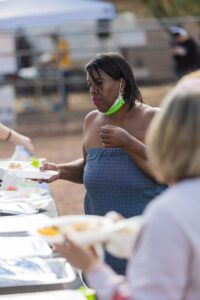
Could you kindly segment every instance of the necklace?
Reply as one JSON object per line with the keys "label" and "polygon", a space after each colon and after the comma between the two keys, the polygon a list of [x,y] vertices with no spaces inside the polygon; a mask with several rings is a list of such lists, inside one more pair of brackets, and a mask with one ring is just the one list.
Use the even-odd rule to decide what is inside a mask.
{"label": "necklace", "polygon": [[125,102],[123,98],[121,97],[119,97],[114,103],[104,114],[104,115],[109,116],[115,113],[120,110],[120,109],[124,104]]}

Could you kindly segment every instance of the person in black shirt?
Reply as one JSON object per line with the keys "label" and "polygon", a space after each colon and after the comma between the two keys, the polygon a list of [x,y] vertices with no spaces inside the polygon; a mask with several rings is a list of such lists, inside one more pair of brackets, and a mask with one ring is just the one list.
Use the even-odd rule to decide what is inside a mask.
{"label": "person in black shirt", "polygon": [[25,34],[23,29],[19,28],[16,33],[15,47],[16,47],[17,60],[18,70],[19,70],[22,68],[27,68],[32,67],[34,63],[33,62],[32,52],[33,48],[31,44]]}
{"label": "person in black shirt", "polygon": [[199,47],[195,40],[191,37],[190,37],[185,29],[180,27],[174,26],[170,27],[170,31],[172,38],[172,44],[173,46],[172,53],[174,61],[175,74],[177,79],[178,79],[187,74],[199,68]]}

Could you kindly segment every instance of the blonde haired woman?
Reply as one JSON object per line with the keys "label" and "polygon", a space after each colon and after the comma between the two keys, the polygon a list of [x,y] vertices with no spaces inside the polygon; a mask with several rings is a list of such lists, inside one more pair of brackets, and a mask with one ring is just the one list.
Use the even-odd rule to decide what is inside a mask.
{"label": "blonde haired woman", "polygon": [[199,300],[200,289],[200,193],[200,87],[190,88],[185,86],[185,88],[177,88],[169,94],[164,103],[163,109],[153,120],[147,135],[148,155],[152,170],[157,178],[163,183],[171,183],[170,188],[157,197],[148,206],[144,214],[144,224],[140,232],[134,247],[133,255],[130,260],[127,271],[127,290],[122,289],[123,282],[121,277],[117,276],[112,269],[98,260],[91,252],[81,248],[67,239],[64,245],[55,248],[65,255],[70,263],[84,271],[89,285],[95,289],[100,299],[106,299],[163,300]]}

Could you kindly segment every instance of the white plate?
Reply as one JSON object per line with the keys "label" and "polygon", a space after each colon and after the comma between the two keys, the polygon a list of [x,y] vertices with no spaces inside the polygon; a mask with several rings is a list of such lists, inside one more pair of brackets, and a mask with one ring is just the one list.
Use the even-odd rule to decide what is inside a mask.
{"label": "white plate", "polygon": [[[59,243],[63,242],[65,233],[69,238],[82,245],[98,245],[103,244],[108,252],[114,256],[121,258],[128,258],[132,255],[134,243],[138,233],[143,223],[143,216],[138,216],[122,220],[122,221],[113,222],[112,220],[106,217],[97,216],[91,215],[74,215],[70,216],[65,216],[52,219],[48,222],[38,226],[33,232],[43,238],[50,243]],[[52,226],[56,226],[55,229],[58,233],[50,235],[47,231],[42,234],[41,229],[47,229]],[[76,228],[81,226],[81,224],[87,224],[90,230],[75,230],[74,227]]]}
{"label": "white plate", "polygon": [[25,168],[23,167],[31,166],[31,162],[23,161],[17,161],[7,160],[5,161],[1,160],[0,163],[0,168],[4,169],[5,168],[10,168],[8,167],[14,164],[15,166],[17,165],[21,167],[19,168]]}
{"label": "white plate", "polygon": [[0,194],[0,203],[12,203],[21,202],[26,203],[31,205],[35,208],[38,209],[42,209],[46,208],[53,199],[50,194],[47,193],[46,195],[32,194],[28,194],[22,190],[23,191],[1,191]]}
{"label": "white plate", "polygon": [[[1,161],[0,164],[0,169],[4,170],[7,174],[16,176],[17,177],[28,179],[47,179],[47,180],[53,176],[53,175],[57,175],[59,173],[57,171],[49,170],[42,172],[38,169],[32,166],[30,162],[18,161]],[[11,168],[10,166],[20,166]]]}
{"label": "white plate", "polygon": [[[55,218],[51,220],[44,225],[37,226],[36,230],[34,230],[34,234],[36,234],[42,237],[50,243],[57,242],[62,242],[65,234],[75,241],[84,245],[89,245],[105,241],[113,230],[113,222],[109,219],[105,217],[100,216],[86,215],[69,215],[71,216],[66,216]],[[52,226],[56,226],[59,230],[57,234],[53,235],[45,234],[46,233],[41,234],[41,229],[47,228]]]}
{"label": "white plate", "polygon": [[38,212],[38,210],[32,205],[28,203],[17,201],[15,202],[7,202],[9,203],[4,202],[0,202],[0,213],[3,214],[17,215],[22,214],[34,214]]}
{"label": "white plate", "polygon": [[111,254],[119,258],[126,258],[126,259],[130,258],[133,253],[134,243],[144,221],[143,216],[137,216],[116,222],[116,229],[109,237],[106,244],[106,250]]}
{"label": "white plate", "polygon": [[42,239],[38,237],[33,237],[27,236],[29,237],[0,237],[0,245],[1,243],[0,251],[0,255],[1,259],[12,259],[28,257],[34,257],[38,256],[43,257],[49,257],[52,253],[52,251],[48,244]]}
{"label": "white plate", "polygon": [[37,209],[39,210],[42,209],[46,208],[53,199],[52,197],[39,197],[41,198],[37,197],[39,198],[34,199],[30,202],[32,206],[33,206]]}
{"label": "white plate", "polygon": [[39,214],[35,215],[31,215],[25,216],[26,215],[14,216],[7,216],[0,218],[0,236],[5,233],[20,232],[25,232],[29,231],[34,228],[35,228],[35,224],[44,224],[48,222],[50,218],[47,216],[43,214]]}
{"label": "white plate", "polygon": [[49,191],[45,189],[41,188],[27,187],[23,187],[19,189],[17,187],[16,190],[6,190],[0,191],[0,201],[4,198],[8,199],[19,198],[34,197],[45,196],[50,195]]}

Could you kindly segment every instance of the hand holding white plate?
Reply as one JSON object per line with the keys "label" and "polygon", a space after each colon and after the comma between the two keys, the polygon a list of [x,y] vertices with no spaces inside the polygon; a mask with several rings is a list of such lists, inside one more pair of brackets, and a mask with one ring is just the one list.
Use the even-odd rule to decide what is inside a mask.
{"label": "hand holding white plate", "polygon": [[89,215],[73,215],[69,216],[66,216],[55,218],[51,220],[45,225],[40,226],[36,229],[35,233],[43,238],[50,243],[58,243],[64,241],[64,235],[66,235],[73,240],[78,243],[82,245],[93,245],[100,242],[106,241],[109,235],[112,230],[112,226],[113,222],[105,217]]}
{"label": "hand holding white plate", "polygon": [[66,216],[60,217],[53,219],[49,222],[38,227],[35,231],[36,234],[44,238],[47,242],[52,243],[62,243],[64,240],[64,235],[67,235],[69,238],[83,246],[102,244],[105,244],[106,250],[113,255],[120,258],[128,258],[131,256],[134,242],[143,222],[143,217],[139,216],[127,219],[121,220],[123,221],[114,222],[110,219],[106,217],[90,215],[72,215],[70,216]]}
{"label": "hand holding white plate", "polygon": [[31,162],[17,161],[1,161],[0,164],[0,169],[4,170],[7,173],[14,176],[27,179],[34,179],[38,180],[42,179],[47,180],[51,178],[53,176],[58,174],[58,171],[49,170],[43,171],[41,173],[40,169],[36,168],[33,166],[32,166]]}

